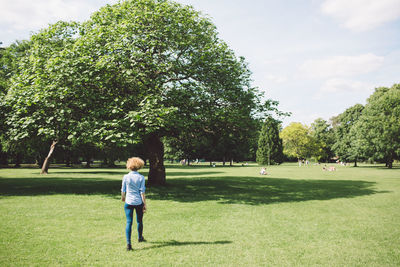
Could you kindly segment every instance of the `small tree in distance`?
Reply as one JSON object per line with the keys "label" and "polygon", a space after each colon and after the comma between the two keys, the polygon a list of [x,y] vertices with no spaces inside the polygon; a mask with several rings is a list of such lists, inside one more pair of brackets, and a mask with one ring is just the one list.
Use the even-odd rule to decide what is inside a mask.
{"label": "small tree in distance", "polygon": [[279,136],[279,122],[273,118],[269,117],[265,121],[262,127],[258,142],[258,147],[257,151],[256,156],[257,163],[261,165],[264,164],[270,165],[273,164],[279,164],[283,162],[283,151],[282,140]]}
{"label": "small tree in distance", "polygon": [[284,154],[290,157],[294,157],[299,159],[303,159],[315,155],[317,150],[316,141],[311,134],[310,128],[302,124],[297,122],[293,122],[283,129],[280,135],[283,141]]}

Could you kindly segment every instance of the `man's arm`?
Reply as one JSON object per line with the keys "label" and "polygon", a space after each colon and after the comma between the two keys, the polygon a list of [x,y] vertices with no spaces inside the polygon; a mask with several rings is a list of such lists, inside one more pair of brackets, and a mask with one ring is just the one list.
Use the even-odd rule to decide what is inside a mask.
{"label": "man's arm", "polygon": [[126,192],[122,192],[121,190],[121,201],[124,202],[125,202],[126,194]]}

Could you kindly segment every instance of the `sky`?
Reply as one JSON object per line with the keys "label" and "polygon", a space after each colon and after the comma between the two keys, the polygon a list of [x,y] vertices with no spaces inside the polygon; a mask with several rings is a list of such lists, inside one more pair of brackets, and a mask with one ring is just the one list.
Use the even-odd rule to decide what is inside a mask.
{"label": "sky", "polygon": [[[293,114],[283,120],[283,127],[292,122],[300,122],[309,126],[317,117],[328,121],[331,117],[336,116],[357,103],[364,104],[375,88],[381,86],[390,87],[396,83],[400,83],[400,0],[208,0],[175,0],[181,4],[190,5],[211,19],[217,28],[220,38],[226,42],[237,56],[244,56],[252,72],[253,85],[265,92],[266,98],[279,101],[279,109]],[[0,40],[5,47],[17,40],[28,39],[31,34],[59,20],[69,20],[82,21],[87,20],[94,11],[107,4],[114,4],[118,0],[0,0]]]}

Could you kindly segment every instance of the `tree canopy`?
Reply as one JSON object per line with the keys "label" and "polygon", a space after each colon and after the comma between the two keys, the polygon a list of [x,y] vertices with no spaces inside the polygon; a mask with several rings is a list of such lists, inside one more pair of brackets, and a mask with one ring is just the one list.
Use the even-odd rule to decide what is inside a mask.
{"label": "tree canopy", "polygon": [[347,109],[336,117],[332,118],[333,127],[335,134],[335,139],[336,141],[333,146],[333,150],[335,151],[336,155],[340,157],[342,161],[354,161],[354,165],[357,166],[357,162],[362,156],[362,155],[357,142],[357,136],[353,134],[351,130],[357,122],[361,116],[364,108],[364,106],[360,104],[357,104]]}
{"label": "tree canopy", "polygon": [[316,141],[311,134],[310,128],[300,123],[294,122],[287,126],[281,131],[280,136],[283,141],[283,150],[286,155],[290,157],[294,157],[300,159],[302,159],[313,156],[315,154],[316,146]]}
{"label": "tree canopy", "polygon": [[246,134],[256,114],[261,117],[272,108],[273,102],[262,103],[259,91],[251,86],[251,74],[244,59],[238,57],[219,37],[215,27],[209,19],[190,7],[164,0],[131,0],[103,7],[84,23],[59,22],[32,36],[26,56],[20,59],[21,68],[13,77],[5,102],[11,111],[7,113],[8,137],[18,145],[42,142],[75,146],[92,145],[102,148],[123,146],[144,141],[150,163],[149,184],[165,184],[165,170],[163,164],[163,135],[179,139],[185,132],[205,136],[217,143],[232,142],[233,147]]}
{"label": "tree canopy", "polygon": [[376,88],[375,92],[369,97],[361,115],[351,132],[352,136],[357,136],[357,140],[356,144],[357,150],[361,151],[365,157],[371,158],[375,160],[383,160],[389,168],[392,168],[393,160],[400,158],[400,84],[395,84],[390,88],[384,87]]}
{"label": "tree canopy", "polygon": [[315,156],[318,161],[323,161],[328,162],[334,155],[333,150],[332,152],[332,147],[335,141],[333,129],[329,123],[321,118],[317,118],[311,125],[311,133],[316,143],[316,147]]}
{"label": "tree canopy", "polygon": [[258,164],[265,164],[269,165],[274,164],[278,164],[282,163],[284,158],[283,153],[282,139],[279,137],[280,123],[276,120],[270,117],[265,120],[263,125],[259,136],[258,143],[258,147],[256,157]]}

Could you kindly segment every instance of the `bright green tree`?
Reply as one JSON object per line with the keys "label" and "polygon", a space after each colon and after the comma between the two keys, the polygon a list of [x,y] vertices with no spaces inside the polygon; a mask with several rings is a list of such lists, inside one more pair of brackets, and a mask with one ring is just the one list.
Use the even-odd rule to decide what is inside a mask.
{"label": "bright green tree", "polygon": [[19,59],[26,55],[26,53],[30,46],[30,43],[27,41],[18,41],[7,47],[0,47],[0,115],[0,164],[5,165],[7,164],[7,157],[12,155],[16,158],[15,162],[18,166],[21,153],[18,151],[17,146],[13,145],[8,139],[5,135],[8,127],[5,122],[5,115],[8,113],[9,109],[5,104],[4,98],[7,93],[10,86],[11,77],[17,72],[19,67],[18,65]]}
{"label": "bright green tree", "polygon": [[11,85],[5,98],[5,104],[9,109],[6,117],[7,135],[10,146],[15,147],[20,151],[27,151],[31,148],[42,146],[47,143],[51,144],[50,149],[42,168],[42,173],[48,173],[49,160],[58,142],[66,140],[69,134],[74,131],[77,125],[77,119],[82,117],[82,99],[73,94],[70,87],[73,73],[57,71],[61,69],[63,64],[68,64],[68,61],[61,61],[65,49],[73,45],[78,25],[74,23],[66,23],[60,22],[32,36],[25,54],[18,61],[18,69],[11,79]]}
{"label": "bright green tree", "polygon": [[283,151],[287,156],[302,159],[310,157],[316,154],[317,147],[316,145],[316,141],[311,134],[310,128],[302,124],[297,122],[293,122],[287,126],[281,131],[280,136],[283,141]]}
{"label": "bright green tree", "polygon": [[258,144],[258,148],[256,154],[256,159],[259,164],[265,164],[269,165],[274,164],[279,164],[283,162],[283,151],[282,140],[279,136],[279,130],[280,126],[280,122],[270,117],[266,119],[262,127],[259,137]]}

